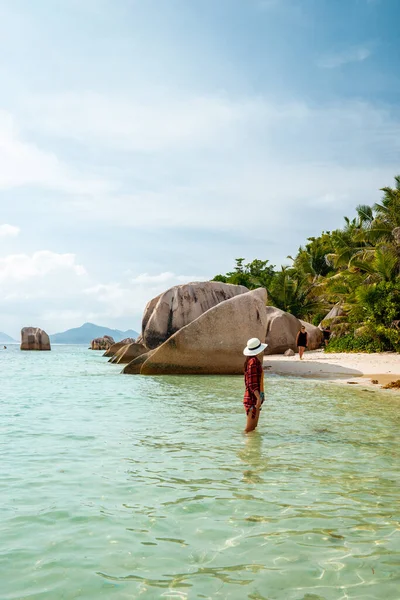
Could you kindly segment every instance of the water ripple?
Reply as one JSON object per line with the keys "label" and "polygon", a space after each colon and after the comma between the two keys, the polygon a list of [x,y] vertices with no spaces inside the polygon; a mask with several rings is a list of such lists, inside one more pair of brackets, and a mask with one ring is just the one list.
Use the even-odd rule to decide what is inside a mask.
{"label": "water ripple", "polygon": [[233,377],[124,377],[99,354],[85,348],[57,347],[50,353],[20,353],[17,349],[0,353],[1,424],[0,429],[0,506],[0,562],[1,600],[108,599],[139,599],[328,600],[399,600],[400,524],[398,493],[400,478],[399,434],[400,412],[397,398],[309,381],[275,378],[267,379],[267,401],[262,413],[260,430],[251,436],[243,437],[242,379]]}

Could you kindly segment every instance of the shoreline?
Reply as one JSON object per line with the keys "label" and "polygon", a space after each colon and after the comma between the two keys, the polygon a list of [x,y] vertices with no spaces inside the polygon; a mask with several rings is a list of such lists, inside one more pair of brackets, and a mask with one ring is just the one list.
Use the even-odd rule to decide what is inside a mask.
{"label": "shoreline", "polygon": [[264,357],[264,373],[274,375],[300,377],[323,380],[341,384],[360,385],[381,390],[382,386],[400,379],[400,354],[394,352],[366,354],[368,353],[325,353],[321,349],[304,353],[304,359],[300,362],[298,354],[289,357],[282,355],[270,355]]}

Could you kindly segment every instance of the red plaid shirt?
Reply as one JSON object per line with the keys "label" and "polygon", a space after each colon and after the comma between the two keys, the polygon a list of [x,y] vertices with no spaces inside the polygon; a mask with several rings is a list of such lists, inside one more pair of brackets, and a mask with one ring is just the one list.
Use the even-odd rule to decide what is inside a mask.
{"label": "red plaid shirt", "polygon": [[260,387],[262,372],[262,366],[259,360],[255,357],[251,357],[248,361],[244,376],[245,380],[245,388],[246,386],[243,403],[248,406],[252,406],[257,403],[257,399],[254,393],[256,391],[260,392]]}

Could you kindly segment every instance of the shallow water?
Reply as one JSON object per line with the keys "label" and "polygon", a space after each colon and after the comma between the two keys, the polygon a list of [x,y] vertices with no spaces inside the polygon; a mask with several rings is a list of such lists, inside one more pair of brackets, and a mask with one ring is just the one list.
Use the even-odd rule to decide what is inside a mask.
{"label": "shallow water", "polygon": [[49,353],[20,352],[16,346],[0,352],[0,599],[168,599],[337,600],[341,599],[400,600],[399,414],[400,400],[394,396],[306,380],[269,378],[266,385],[268,398],[261,415],[259,431],[245,438],[241,377],[166,377],[152,378],[119,375],[120,367],[108,364],[101,354],[82,347],[58,346]]}

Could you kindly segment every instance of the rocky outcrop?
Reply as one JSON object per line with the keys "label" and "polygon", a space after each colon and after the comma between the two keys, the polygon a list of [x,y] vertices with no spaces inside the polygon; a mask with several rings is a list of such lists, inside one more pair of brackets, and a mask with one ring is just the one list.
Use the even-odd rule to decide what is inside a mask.
{"label": "rocky outcrop", "polygon": [[323,341],[323,332],[317,327],[307,322],[300,320],[301,325],[305,326],[308,335],[307,350],[315,350],[321,348]]}
{"label": "rocky outcrop", "polygon": [[275,307],[266,306],[267,316],[267,331],[266,340],[268,347],[265,353],[266,355],[277,354],[285,354],[288,349],[297,352],[296,337],[302,325],[304,325],[308,334],[308,350],[312,350],[320,348],[323,340],[323,335],[320,329],[304,321],[299,320],[294,316]]}
{"label": "rocky outcrop", "polygon": [[219,282],[201,282],[175,286],[150,301],[145,308],[142,325],[142,342],[149,349],[157,348],[178,331],[182,328],[193,322],[210,309],[236,296],[245,294],[249,290],[243,286],[232,285]]}
{"label": "rocky outcrop", "polygon": [[142,344],[138,344],[134,342],[126,345],[120,348],[108,362],[122,364],[127,364],[139,356],[140,356],[148,351]]}
{"label": "rocky outcrop", "polygon": [[113,344],[108,348],[104,354],[104,357],[113,357],[117,352],[119,350],[123,347],[136,341],[132,338],[127,338],[125,339],[120,341]]}
{"label": "rocky outcrop", "polygon": [[[292,315],[274,307],[266,306],[267,292],[261,288],[250,292],[244,292],[219,303],[206,311],[193,321],[182,327],[157,348],[142,354],[133,360],[124,368],[123,373],[130,374],[156,375],[162,374],[243,374],[244,360],[242,352],[249,338],[256,337],[267,342],[268,346],[265,354],[283,354],[292,355],[297,352],[296,337],[303,323],[309,335],[308,349],[320,348],[323,336],[322,332],[315,326],[301,321]],[[155,310],[162,295],[147,305]],[[121,348],[118,352],[118,359],[125,350]],[[145,319],[145,330],[150,321]]]}
{"label": "rocky outcrop", "polygon": [[[250,292],[241,293],[224,301],[219,303],[202,314],[195,320],[180,329],[155,351],[142,365],[140,373],[145,375],[164,374],[243,374],[244,361],[243,350],[249,338],[255,337],[264,340],[267,328],[267,314],[265,305],[267,297],[266,290],[261,288]],[[124,370],[125,374],[131,372],[132,362]]]}
{"label": "rocky outcrop", "polygon": [[50,340],[48,334],[43,330],[39,328],[30,327],[26,327],[21,330],[21,341],[20,350],[27,350],[50,351],[51,349]]}
{"label": "rocky outcrop", "polygon": [[142,366],[157,350],[150,350],[145,353],[137,357],[124,367],[122,373],[127,374],[140,374]]}
{"label": "rocky outcrop", "polygon": [[91,343],[91,350],[106,350],[111,346],[115,344],[114,339],[110,336],[104,336],[100,338],[95,338]]}
{"label": "rocky outcrop", "polygon": [[328,325],[333,325],[337,322],[340,321],[340,317],[344,316],[346,314],[345,313],[340,303],[337,303],[329,312],[321,322],[319,325],[320,329]]}
{"label": "rocky outcrop", "polygon": [[267,329],[266,342],[268,346],[265,353],[266,355],[275,354],[284,354],[286,350],[290,349],[297,353],[296,338],[301,326],[300,321],[290,313],[287,313],[275,307],[268,306],[266,307],[267,319]]}

